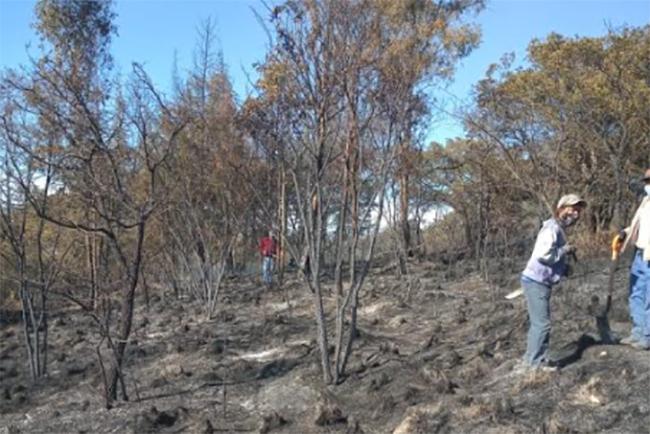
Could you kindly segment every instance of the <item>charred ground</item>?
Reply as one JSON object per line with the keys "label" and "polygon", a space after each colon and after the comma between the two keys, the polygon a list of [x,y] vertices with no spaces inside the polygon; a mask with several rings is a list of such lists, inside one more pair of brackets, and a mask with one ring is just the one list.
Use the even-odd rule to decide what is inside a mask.
{"label": "charred ground", "polygon": [[[465,263],[450,267],[429,262],[413,263],[410,279],[398,279],[392,269],[374,269],[361,299],[359,334],[345,381],[338,386],[322,387],[316,346],[310,294],[291,273],[283,288],[267,293],[255,279],[232,279],[224,290],[219,318],[204,321],[200,307],[193,302],[154,296],[147,309],[141,302],[135,317],[136,328],[129,346],[125,378],[131,399],[111,410],[104,410],[95,352],[96,339],[91,320],[72,310],[59,311],[51,320],[49,377],[37,386],[30,383],[19,324],[3,325],[0,331],[0,432],[218,432],[339,433],[530,432],[650,432],[650,354],[617,345],[604,345],[597,334],[593,296],[606,297],[607,263],[592,260],[579,266],[573,277],[559,287],[552,299],[553,319],[552,350],[564,365],[559,373],[522,374],[512,371],[524,348],[527,323],[524,299],[506,300],[502,296],[518,286],[517,273],[498,270],[500,282],[488,285]],[[622,265],[617,273],[614,304],[609,316],[612,330],[622,336],[629,327],[626,311],[627,271]]]}

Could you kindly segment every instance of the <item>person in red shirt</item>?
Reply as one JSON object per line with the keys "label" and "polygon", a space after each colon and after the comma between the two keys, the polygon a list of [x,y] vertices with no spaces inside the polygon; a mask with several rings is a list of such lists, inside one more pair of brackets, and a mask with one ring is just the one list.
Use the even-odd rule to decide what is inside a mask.
{"label": "person in red shirt", "polygon": [[264,237],[260,240],[259,249],[262,260],[262,276],[264,283],[271,287],[272,284],[272,276],[274,264],[274,259],[277,254],[277,242],[274,236],[274,232],[270,229],[268,236]]}

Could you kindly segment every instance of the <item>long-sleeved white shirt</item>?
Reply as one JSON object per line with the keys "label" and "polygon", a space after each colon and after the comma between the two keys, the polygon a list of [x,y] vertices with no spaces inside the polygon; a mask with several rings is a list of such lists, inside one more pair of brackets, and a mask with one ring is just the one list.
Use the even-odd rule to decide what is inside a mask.
{"label": "long-sleeved white shirt", "polygon": [[534,248],[530,258],[521,276],[551,287],[550,286],[557,284],[566,273],[566,238],[563,230],[555,218],[551,218],[544,223],[537,236]]}
{"label": "long-sleeved white shirt", "polygon": [[650,196],[645,196],[636,212],[631,224],[625,231],[627,236],[626,241],[623,247],[624,249],[631,243],[643,251],[644,259],[646,261],[650,261]]}
{"label": "long-sleeved white shirt", "polygon": [[566,247],[564,238],[560,241],[558,237],[557,229],[553,226],[545,224],[539,232],[535,244],[532,255],[531,256],[543,264],[550,265],[557,263],[566,253]]}

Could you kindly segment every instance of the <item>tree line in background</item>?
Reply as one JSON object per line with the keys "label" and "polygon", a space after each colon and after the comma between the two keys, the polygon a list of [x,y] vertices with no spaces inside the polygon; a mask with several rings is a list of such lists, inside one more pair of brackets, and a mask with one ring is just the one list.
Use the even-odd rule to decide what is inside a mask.
{"label": "tree line in background", "polygon": [[646,60],[650,49],[650,27],[609,30],[605,36],[588,38],[567,38],[552,33],[544,41],[534,40],[528,46],[529,65],[515,69],[511,68],[512,58],[507,57],[490,68],[485,78],[475,85],[474,103],[464,116],[467,136],[441,145],[435,144],[425,151],[431,168],[428,180],[461,219],[468,250],[478,257],[496,254],[498,245],[507,246],[513,223],[534,219],[537,223],[550,214],[560,195],[575,191],[587,199],[589,206],[586,211],[586,237],[627,226],[642,191],[638,175],[650,164],[650,63]]}
{"label": "tree line in background", "polygon": [[[625,224],[637,198],[629,183],[650,163],[650,27],[614,29],[599,38],[567,38],[557,35],[529,43],[529,64],[515,69],[508,57],[493,66],[475,88],[473,104],[462,115],[467,135],[444,144],[426,143],[426,135],[435,112],[435,89],[452,79],[456,64],[479,44],[480,32],[469,20],[484,6],[481,0],[413,1],[356,0],[288,1],[261,13],[271,42],[265,59],[256,66],[259,75],[254,94],[238,102],[215,41],[216,29],[210,19],[201,25],[191,70],[184,75],[174,72],[172,93],[162,93],[137,62],[125,79],[113,73],[109,42],[116,32],[111,2],[40,0],[36,7],[36,28],[42,40],[42,54],[25,67],[3,70],[0,83],[0,252],[3,270],[0,293],[19,299],[30,371],[35,380],[46,374],[49,300],[72,303],[93,319],[98,335],[93,344],[101,370],[107,408],[118,398],[128,399],[123,367],[132,326],[136,292],[166,291],[200,300],[207,319],[216,316],[223,278],[255,260],[256,239],[271,227],[277,228],[280,242],[280,274],[289,260],[295,263],[306,289],[311,293],[324,383],[342,382],[354,340],[359,297],[379,243],[391,246],[399,274],[408,276],[408,256],[424,256],[445,247],[482,262],[511,251],[513,224],[546,216],[560,194],[576,190],[589,200],[587,234],[597,234]],[[433,209],[446,211],[444,219],[424,233],[423,214]],[[324,300],[331,295],[335,300],[335,309],[328,313]],[[323,274],[331,275],[325,288]]]}

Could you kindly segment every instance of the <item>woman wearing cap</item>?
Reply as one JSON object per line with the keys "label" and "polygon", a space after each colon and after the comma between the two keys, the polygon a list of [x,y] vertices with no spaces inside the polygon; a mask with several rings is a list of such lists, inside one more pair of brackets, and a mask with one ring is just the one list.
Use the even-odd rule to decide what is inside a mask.
{"label": "woman wearing cap", "polygon": [[637,349],[650,350],[650,168],[648,168],[643,176],[645,196],[635,214],[630,226],[617,235],[617,244],[619,252],[624,251],[629,245],[633,244],[635,248],[634,259],[630,270],[629,307],[632,324],[631,334],[620,342],[632,346]]}
{"label": "woman wearing cap", "polygon": [[552,286],[556,284],[567,274],[567,257],[574,252],[575,248],[567,243],[564,230],[577,222],[587,203],[577,195],[569,193],[560,199],[553,217],[545,221],[537,236],[533,251],[525,269],[522,274],[521,281],[526,298],[530,323],[527,339],[527,349],[524,359],[524,364],[528,367],[534,369],[553,370],[557,369],[549,359],[548,355],[551,325],[550,320],[550,299]]}

